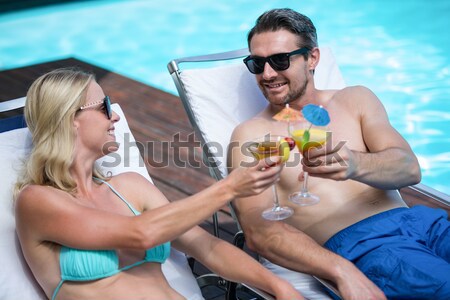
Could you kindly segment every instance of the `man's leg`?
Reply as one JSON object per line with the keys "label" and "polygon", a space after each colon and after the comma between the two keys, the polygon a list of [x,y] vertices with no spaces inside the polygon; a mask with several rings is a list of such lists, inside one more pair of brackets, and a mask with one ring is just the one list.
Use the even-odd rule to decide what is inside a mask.
{"label": "man's leg", "polygon": [[399,236],[397,243],[391,239],[378,249],[372,251],[355,262],[355,263],[366,275],[370,279],[382,289],[388,298],[401,299],[450,299],[450,282],[447,280],[450,273],[450,264],[438,256],[430,249],[424,245],[416,242],[413,238],[409,240]]}
{"label": "man's leg", "polygon": [[379,214],[359,222],[338,233],[325,244],[326,247],[350,260],[386,293],[387,298],[404,299],[441,299],[450,296],[448,277],[450,273],[450,266],[444,257],[448,257],[448,225],[446,211],[432,209],[422,206],[409,209],[397,209]]}
{"label": "man's leg", "polygon": [[422,234],[427,237],[426,242],[427,246],[435,252],[439,256],[449,263],[450,263],[450,221],[448,220],[448,216],[446,212],[442,210],[432,210],[431,212],[429,208],[421,208],[427,212],[427,219],[425,223],[430,226],[424,226]]}

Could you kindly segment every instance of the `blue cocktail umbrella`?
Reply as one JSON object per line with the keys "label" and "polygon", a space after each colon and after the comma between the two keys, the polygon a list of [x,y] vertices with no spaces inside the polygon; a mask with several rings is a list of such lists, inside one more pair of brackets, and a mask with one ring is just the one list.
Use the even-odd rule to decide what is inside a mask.
{"label": "blue cocktail umbrella", "polygon": [[328,114],[327,110],[320,105],[320,106],[312,104],[308,104],[303,107],[302,111],[304,118],[312,124],[316,126],[324,126],[328,124],[329,124],[330,120],[329,114]]}

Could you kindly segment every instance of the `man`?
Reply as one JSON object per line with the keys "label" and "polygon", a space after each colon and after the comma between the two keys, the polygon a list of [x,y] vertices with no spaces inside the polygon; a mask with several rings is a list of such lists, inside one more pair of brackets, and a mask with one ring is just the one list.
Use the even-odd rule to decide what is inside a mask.
{"label": "man", "polygon": [[[287,135],[287,124],[272,118],[289,103],[290,107],[300,110],[307,104],[323,105],[329,113],[331,121],[328,126],[332,136],[324,147],[311,149],[299,165],[292,167],[293,152],[283,171],[277,186],[280,201],[294,209],[293,216],[283,221],[267,221],[261,217],[261,212],[272,205],[273,194],[270,189],[248,201],[235,200],[234,204],[249,247],[265,258],[264,262],[274,271],[294,279],[299,272],[304,272],[334,281],[343,297],[347,299],[384,298],[383,294],[348,261],[319,246],[320,244],[350,260],[390,298],[450,299],[450,284],[448,280],[450,272],[450,228],[445,211],[422,207],[408,209],[396,189],[418,183],[421,178],[419,164],[409,145],[390,124],[382,103],[370,90],[362,86],[348,87],[341,90],[319,90],[315,88],[313,75],[320,58],[315,27],[309,18],[290,9],[275,9],[260,16],[248,35],[250,55],[245,61],[249,71],[255,74],[256,81],[270,104],[254,118],[238,126],[233,133],[231,140],[234,146],[268,134]],[[298,206],[287,201],[289,194],[299,190],[303,172],[309,172],[309,190],[321,197],[318,205]],[[230,150],[228,163],[231,171],[244,162],[253,161],[239,146]],[[287,52],[289,55],[274,55]]]}

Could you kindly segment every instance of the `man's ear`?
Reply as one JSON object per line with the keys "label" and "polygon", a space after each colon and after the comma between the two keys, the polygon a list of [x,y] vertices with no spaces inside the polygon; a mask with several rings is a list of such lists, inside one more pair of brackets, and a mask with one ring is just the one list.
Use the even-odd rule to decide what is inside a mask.
{"label": "man's ear", "polygon": [[315,47],[311,50],[310,51],[308,59],[308,65],[309,71],[314,71],[316,68],[319,62],[320,58],[320,51],[318,47]]}

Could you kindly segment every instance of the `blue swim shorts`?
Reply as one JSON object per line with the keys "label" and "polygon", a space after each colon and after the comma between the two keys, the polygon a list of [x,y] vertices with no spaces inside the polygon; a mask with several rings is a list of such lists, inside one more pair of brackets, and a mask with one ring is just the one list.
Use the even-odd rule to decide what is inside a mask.
{"label": "blue swim shorts", "polygon": [[356,223],[337,233],[326,242],[324,246],[334,252],[350,260],[370,279],[381,288],[389,299],[450,299],[450,224],[447,213],[441,209],[434,209],[424,206],[415,206],[411,208],[398,208],[375,215]]}

